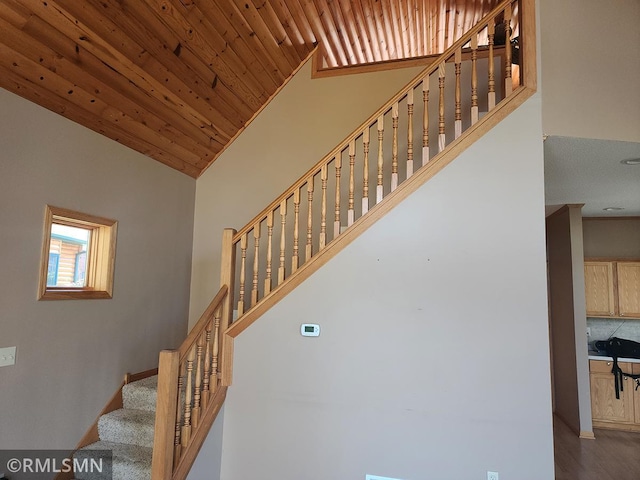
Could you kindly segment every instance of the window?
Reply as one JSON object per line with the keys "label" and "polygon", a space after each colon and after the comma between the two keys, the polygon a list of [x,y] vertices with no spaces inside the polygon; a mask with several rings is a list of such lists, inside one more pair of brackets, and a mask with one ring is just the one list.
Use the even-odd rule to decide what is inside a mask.
{"label": "window", "polygon": [[117,222],[112,220],[56,207],[46,206],[45,222],[39,292],[39,299],[48,300],[73,299],[101,299],[112,298]]}

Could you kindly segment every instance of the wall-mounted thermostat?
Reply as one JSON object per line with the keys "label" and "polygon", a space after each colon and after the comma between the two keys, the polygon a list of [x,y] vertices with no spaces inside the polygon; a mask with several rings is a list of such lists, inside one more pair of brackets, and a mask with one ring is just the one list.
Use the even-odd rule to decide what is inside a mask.
{"label": "wall-mounted thermostat", "polygon": [[320,332],[320,326],[317,324],[302,324],[301,327],[301,336],[315,337],[319,336]]}

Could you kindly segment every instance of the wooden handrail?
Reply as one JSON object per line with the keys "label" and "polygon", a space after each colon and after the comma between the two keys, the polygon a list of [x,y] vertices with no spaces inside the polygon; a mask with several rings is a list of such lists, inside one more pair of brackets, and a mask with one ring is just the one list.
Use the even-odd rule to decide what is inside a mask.
{"label": "wooden handrail", "polygon": [[213,316],[215,311],[221,304],[227,294],[229,289],[227,285],[223,285],[203,313],[198,321],[191,330],[186,338],[178,349],[180,357],[180,362],[182,362],[199,337],[204,331],[208,322]]}
{"label": "wooden handrail", "polygon": [[[408,194],[446,165],[484,133],[530,96],[536,89],[535,27],[534,0],[504,0],[404,87],[241,229],[233,234],[228,229],[222,259],[224,279],[238,277],[240,282],[230,281],[233,308],[237,308],[237,319],[223,334],[228,357],[224,385],[231,385],[231,354],[234,338],[270,306],[336,253],[335,243],[343,247]],[[518,29],[520,53],[518,65],[511,67],[513,25]],[[235,254],[240,258],[238,264],[231,258]],[[363,207],[356,212],[355,205]]]}
{"label": "wooden handrail", "polygon": [[221,319],[223,306],[229,295],[229,287],[224,283],[201,317],[177,350],[165,350],[160,353],[158,375],[157,403],[152,464],[152,480],[184,480],[224,400],[227,388],[221,385],[220,376],[224,360],[220,357],[221,345]]}
{"label": "wooden handrail", "polygon": [[290,198],[296,190],[303,186],[309,178],[318,174],[323,166],[328,163],[340,153],[348,148],[349,143],[361,135],[363,130],[370,127],[396,103],[403,99],[407,94],[408,90],[414,88],[422,82],[424,78],[429,76],[438,70],[440,64],[447,61],[450,57],[454,56],[457,50],[470,42],[472,36],[487,28],[487,19],[493,19],[505,10],[505,6],[514,4],[514,0],[504,0],[450,47],[418,74],[404,87],[357,128],[324,157],[312,167],[293,184],[259,213],[234,235],[232,242],[236,243],[240,240],[241,236],[251,230],[255,224],[263,220],[269,212],[274,210],[284,201]]}

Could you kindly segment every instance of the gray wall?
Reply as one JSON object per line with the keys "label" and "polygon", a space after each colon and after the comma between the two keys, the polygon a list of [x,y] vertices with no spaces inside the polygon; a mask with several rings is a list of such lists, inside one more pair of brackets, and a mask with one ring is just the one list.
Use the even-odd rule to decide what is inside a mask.
{"label": "gray wall", "polygon": [[[486,470],[498,471],[505,478],[552,480],[553,460],[546,295],[540,98],[538,94],[319,270],[235,340],[234,384],[229,391],[225,408],[221,479],[228,480],[266,477],[284,479],[364,478],[366,473],[405,479],[437,478],[443,480],[486,477]],[[302,322],[320,323],[320,338],[301,338],[298,330]]]}
{"label": "gray wall", "polygon": [[[194,180],[59,116],[0,89],[0,267],[0,346],[17,346],[17,365],[0,368],[0,448],[66,448],[75,446],[122,380],[124,374],[156,367],[159,349],[177,346],[186,334],[188,308],[195,186]],[[113,300],[36,301],[42,242],[45,203],[119,220]]]}
{"label": "gray wall", "polygon": [[242,227],[314,165],[421,70],[417,68],[395,70],[366,74],[342,76],[322,79],[310,79],[312,61],[308,61],[277,96],[197,181],[190,318],[191,325],[196,322],[219,288],[220,268],[220,247],[223,229],[228,227],[238,229]]}
{"label": "gray wall", "polygon": [[540,18],[543,102],[543,124],[545,133],[551,135],[639,142],[640,136],[640,89],[632,87],[640,75],[640,28],[640,3],[636,0],[540,0]]}
{"label": "gray wall", "polygon": [[581,206],[569,206],[564,207],[547,218],[546,225],[549,289],[549,317],[551,337],[555,413],[571,428],[578,434],[592,432],[589,385],[587,337],[586,336],[586,319]]}
{"label": "gray wall", "polygon": [[640,259],[640,218],[636,217],[627,218],[621,217],[607,219],[583,218],[584,252],[586,258],[598,257],[619,258],[629,258]]}

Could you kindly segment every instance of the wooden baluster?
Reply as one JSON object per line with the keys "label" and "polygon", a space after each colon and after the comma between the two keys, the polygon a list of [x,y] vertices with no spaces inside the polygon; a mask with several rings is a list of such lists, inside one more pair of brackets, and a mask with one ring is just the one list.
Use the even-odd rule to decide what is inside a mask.
{"label": "wooden baluster", "polygon": [[363,171],[363,187],[362,210],[362,215],[366,214],[369,209],[369,160],[370,138],[370,130],[368,126],[363,132],[363,164],[364,162]]}
{"label": "wooden baluster", "polygon": [[383,149],[384,127],[384,115],[379,116],[377,121],[378,139],[378,151],[377,174],[376,204],[383,200],[383,168],[384,162]]}
{"label": "wooden baluster", "polygon": [[341,171],[342,161],[341,152],[334,158],[335,164],[336,187],[335,194],[335,211],[334,228],[334,232],[333,239],[340,235],[340,187]]}
{"label": "wooden baluster", "polygon": [[398,126],[399,106],[397,101],[392,107],[392,164],[391,185],[390,190],[393,191],[397,188],[398,182]]}
{"label": "wooden baluster", "polygon": [[506,5],[504,14],[505,34],[505,98],[511,94],[513,89],[512,72],[512,62],[511,39],[511,27],[512,5],[510,3]]}
{"label": "wooden baluster", "polygon": [[471,58],[472,66],[471,89],[471,125],[475,124],[479,118],[478,95],[477,61],[478,35],[474,34],[471,38]]}
{"label": "wooden baluster", "polygon": [[423,90],[423,137],[422,160],[422,164],[423,166],[427,164],[429,160],[429,111],[428,107],[429,101],[429,77],[425,77],[422,82]]}
{"label": "wooden baluster", "polygon": [[194,390],[194,400],[191,418],[193,429],[197,428],[200,419],[201,407],[201,399],[202,379],[203,371],[202,373],[203,350],[203,335],[201,334],[198,339],[196,345],[195,375]]}
{"label": "wooden baluster", "polygon": [[188,446],[191,436],[192,425],[191,424],[191,419],[194,381],[193,376],[193,364],[195,356],[195,348],[191,348],[187,356],[186,369],[186,387],[184,405],[184,418],[181,435],[181,444],[184,449]]}
{"label": "wooden baluster", "polygon": [[455,120],[454,127],[455,131],[454,138],[456,139],[462,134],[462,119],[461,96],[461,73],[462,53],[462,49],[458,48],[455,52]]}
{"label": "wooden baluster", "polygon": [[314,185],[314,178],[312,174],[307,181],[308,205],[307,230],[307,238],[306,249],[305,262],[311,259],[313,252],[312,228],[313,222],[313,211],[312,207],[313,203]]}
{"label": "wooden baluster", "polygon": [[247,243],[247,235],[246,233],[241,236],[240,244],[241,248],[240,280],[239,289],[239,296],[237,308],[238,308],[238,316],[242,316],[244,312],[245,296],[246,265]]}
{"label": "wooden baluster", "polygon": [[[176,416],[174,443],[174,461],[173,463],[174,469],[177,464],[181,456],[182,450],[181,428],[182,426],[182,416],[183,408],[182,403],[184,383],[184,376],[181,374],[178,378],[178,386]],[[182,373],[182,366],[180,366],[180,373]]]}
{"label": "wooden baluster", "polygon": [[209,321],[207,324],[205,334],[205,344],[204,361],[203,359],[204,367],[203,377],[202,400],[201,399],[202,406],[202,410],[205,411],[209,402],[210,394],[210,387],[211,367],[212,357],[211,348],[212,334],[213,322]]}
{"label": "wooden baluster", "polygon": [[271,292],[272,282],[272,240],[274,220],[274,212],[272,211],[267,214],[267,247],[266,270],[266,275],[264,285],[264,296]]}
{"label": "wooden baluster", "polygon": [[414,104],[414,91],[413,87],[409,89],[407,96],[407,113],[408,117],[407,146],[407,178],[410,178],[413,174],[414,167],[413,162],[414,153],[413,150],[414,147],[413,142],[413,126]]}
{"label": "wooden baluster", "polygon": [[260,220],[253,226],[254,238],[254,250],[253,273],[253,277],[251,297],[251,305],[252,307],[257,303],[258,299],[259,290],[258,289],[259,265],[259,244],[261,232],[260,227]]}
{"label": "wooden baluster", "polygon": [[496,101],[495,88],[494,58],[494,47],[495,25],[495,18],[489,20],[488,27],[488,43],[489,47],[488,60],[488,111],[492,110],[495,106]]}
{"label": "wooden baluster", "polygon": [[355,180],[354,182],[355,164],[355,140],[352,140],[349,144],[349,197],[348,216],[347,225],[350,226],[354,223],[355,219],[354,198]]}
{"label": "wooden baluster", "polygon": [[299,221],[300,199],[300,187],[294,191],[294,221],[293,244],[292,266],[291,273],[293,274],[298,269],[299,263]]}
{"label": "wooden baluster", "polygon": [[221,315],[222,313],[219,307],[214,314],[214,329],[213,336],[212,359],[211,378],[212,390],[215,394],[218,386],[219,356],[219,340],[220,332],[219,334]]}
{"label": "wooden baluster", "polygon": [[327,188],[328,168],[326,164],[321,167],[322,196],[321,207],[321,223],[320,227],[319,248],[320,250],[324,248],[326,244],[326,206],[327,202],[326,195]]}
{"label": "wooden baluster", "polygon": [[446,145],[445,122],[445,63],[443,62],[438,66],[439,86],[439,131],[438,142],[439,152],[443,151]]}
{"label": "wooden baluster", "polygon": [[278,273],[278,285],[284,281],[285,277],[285,260],[286,238],[286,225],[287,205],[287,201],[286,199],[281,202],[280,206],[281,226],[280,251],[280,259]]}

